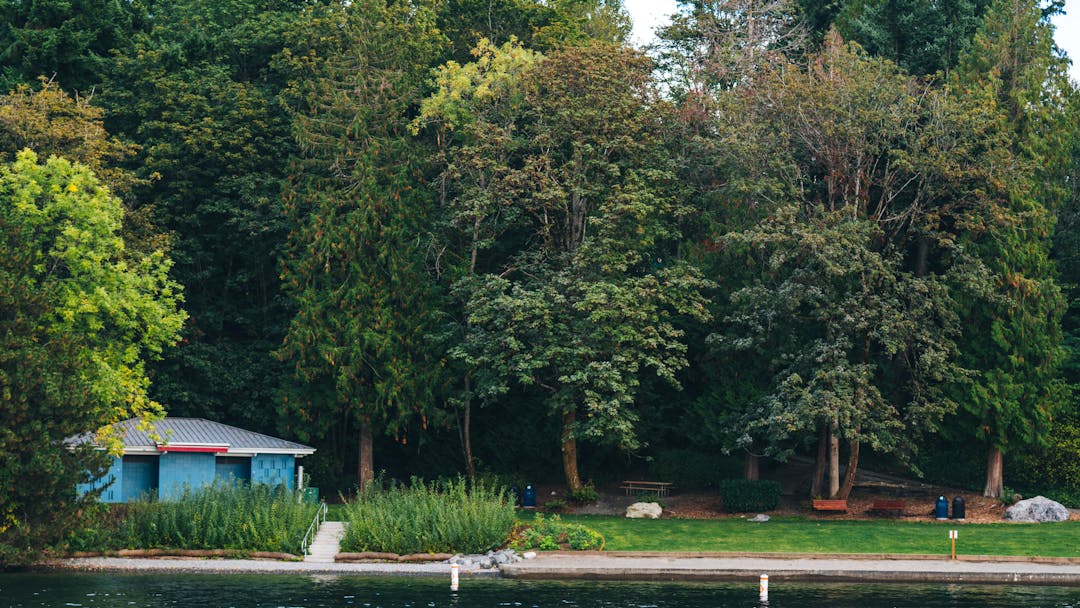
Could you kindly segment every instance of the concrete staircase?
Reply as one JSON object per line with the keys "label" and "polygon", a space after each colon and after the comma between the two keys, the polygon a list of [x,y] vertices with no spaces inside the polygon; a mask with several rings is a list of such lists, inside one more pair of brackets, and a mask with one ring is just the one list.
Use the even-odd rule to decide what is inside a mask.
{"label": "concrete staircase", "polygon": [[340,541],[345,532],[345,523],[336,521],[324,521],[309,548],[309,553],[304,558],[304,562],[323,563],[333,563],[336,555],[339,551]]}

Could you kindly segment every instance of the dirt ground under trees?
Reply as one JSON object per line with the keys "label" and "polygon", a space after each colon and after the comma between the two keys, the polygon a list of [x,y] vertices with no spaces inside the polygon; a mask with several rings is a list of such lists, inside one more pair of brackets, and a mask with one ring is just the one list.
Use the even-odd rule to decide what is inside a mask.
{"label": "dirt ground under trees", "polygon": [[[847,512],[819,512],[813,510],[810,499],[804,496],[784,495],[778,508],[766,513],[772,516],[794,516],[825,520],[892,519],[911,521],[935,521],[934,508],[938,496],[944,495],[951,506],[954,498],[960,494],[964,499],[966,512],[965,523],[996,523],[1006,521],[1002,518],[1008,505],[1001,500],[985,497],[975,493],[939,487],[925,486],[915,490],[882,489],[874,487],[857,487],[847,501]],[[665,518],[714,519],[747,517],[755,515],[723,512],[720,496],[716,490],[685,492],[674,490],[670,495],[661,499]],[[642,498],[627,495],[615,485],[598,487],[600,498],[597,502],[583,505],[569,504],[552,512],[599,515],[623,515],[628,505]],[[538,486],[537,491],[537,505],[542,511],[549,500],[565,501],[564,488],[557,486]],[[905,508],[902,513],[879,514],[871,510],[874,500],[905,500]],[[1080,520],[1080,512],[1072,510],[1072,520]]]}

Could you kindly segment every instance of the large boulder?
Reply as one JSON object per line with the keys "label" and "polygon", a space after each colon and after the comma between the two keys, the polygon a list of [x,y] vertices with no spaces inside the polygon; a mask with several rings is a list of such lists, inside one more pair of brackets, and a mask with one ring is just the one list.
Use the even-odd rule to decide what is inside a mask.
{"label": "large boulder", "polygon": [[626,508],[626,518],[645,518],[656,519],[660,517],[662,513],[662,508],[659,503],[651,502],[636,502]]}
{"label": "large boulder", "polygon": [[1007,509],[1004,516],[1006,520],[1037,523],[1067,521],[1070,516],[1069,510],[1059,503],[1041,496],[1030,499],[1022,500]]}

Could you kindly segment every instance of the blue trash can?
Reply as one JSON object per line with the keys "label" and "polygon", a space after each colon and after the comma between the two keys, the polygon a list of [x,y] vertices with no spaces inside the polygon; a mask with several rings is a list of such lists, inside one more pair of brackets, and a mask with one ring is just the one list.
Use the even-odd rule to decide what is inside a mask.
{"label": "blue trash can", "polygon": [[523,494],[522,506],[526,508],[535,508],[536,504],[536,492],[532,484],[527,484]]}
{"label": "blue trash can", "polygon": [[949,504],[946,498],[942,495],[937,499],[935,507],[935,518],[939,520],[947,520],[949,517]]}

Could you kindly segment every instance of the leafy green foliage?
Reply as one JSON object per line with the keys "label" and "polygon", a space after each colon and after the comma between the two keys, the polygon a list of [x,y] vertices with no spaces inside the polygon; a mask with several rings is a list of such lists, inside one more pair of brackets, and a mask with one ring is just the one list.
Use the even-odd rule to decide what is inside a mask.
{"label": "leafy green foliage", "polygon": [[[676,220],[686,211],[671,195],[672,177],[653,129],[660,127],[665,106],[655,100],[648,81],[648,61],[629,50],[598,44],[551,53],[541,60],[508,45],[499,50],[480,48],[481,65],[463,70],[450,65],[441,72],[440,87],[425,107],[426,116],[452,130],[465,121],[465,162],[447,167],[452,215],[448,241],[464,244],[457,255],[471,260],[468,272],[450,286],[467,314],[462,341],[450,352],[470,369],[482,374],[483,394],[502,394],[513,384],[543,389],[547,410],[563,419],[564,471],[571,490],[581,485],[576,462],[576,439],[588,439],[634,449],[634,404],[644,368],[675,384],[675,373],[686,365],[680,331],[672,321],[678,314],[702,319],[706,313],[700,291],[706,285],[692,268],[667,256],[679,238]],[[497,234],[506,235],[497,243],[489,238]]]}
{"label": "leafy green foliage", "polygon": [[[750,266],[754,274],[732,291],[726,326],[709,338],[719,349],[760,356],[773,378],[763,385],[752,375],[741,395],[757,399],[741,404],[745,433],[726,447],[747,447],[762,441],[766,452],[784,457],[828,428],[850,442],[869,443],[875,451],[907,456],[922,433],[932,432],[956,406],[944,389],[965,376],[955,362],[955,343],[959,330],[953,291],[958,284],[979,284],[983,270],[957,250],[943,229],[940,193],[950,182],[937,169],[947,151],[956,150],[955,138],[936,130],[948,116],[948,107],[920,82],[904,74],[889,62],[869,57],[833,34],[804,71],[790,65],[762,72],[753,93],[735,91],[732,112],[738,112],[754,125],[729,136],[751,141],[735,150],[768,151],[764,172],[755,156],[732,160],[736,175],[747,175],[745,196],[764,198],[760,218],[721,237],[720,248],[728,260]],[[910,252],[925,249],[935,255],[933,267]],[[775,139],[775,133],[788,133],[787,141]],[[732,418],[721,410],[720,420]]]}
{"label": "leafy green foliage", "polygon": [[566,495],[569,501],[580,504],[596,502],[599,498],[599,494],[594,486],[590,485],[585,485],[580,488],[569,490]]}
{"label": "leafy green foliage", "polygon": [[346,516],[348,524],[342,543],[342,551],[376,551],[402,554],[447,552],[482,553],[505,543],[516,520],[514,504],[501,489],[493,490],[481,484],[469,484],[462,480],[427,484],[415,478],[410,486],[393,486],[383,489],[373,482],[349,504]]}
{"label": "leafy green foliage", "polygon": [[68,545],[71,550],[98,551],[121,549],[227,549],[245,551],[262,551],[300,554],[302,539],[317,511],[319,505],[297,500],[295,493],[283,487],[219,481],[198,490],[186,489],[172,501],[145,499],[111,507],[115,513],[102,524],[75,531]]}
{"label": "leafy green foliage", "polygon": [[286,35],[300,18],[302,6],[286,0],[278,2],[170,0],[154,4],[152,27],[134,37],[130,52],[120,53],[109,63],[107,93],[98,96],[108,112],[109,127],[119,135],[140,145],[140,152],[129,164],[145,182],[135,190],[140,211],[151,216],[155,226],[168,234],[177,279],[185,285],[186,305],[191,314],[180,347],[172,350],[154,368],[154,397],[167,404],[173,415],[205,417],[272,434],[278,430],[277,420],[265,414],[281,389],[286,369],[271,354],[283,338],[291,311],[281,294],[278,259],[287,233],[281,187],[290,155],[296,148],[288,115],[277,99],[286,77],[270,60],[286,45]]}
{"label": "leafy green foliage", "polygon": [[93,86],[99,83],[111,52],[126,49],[134,32],[145,17],[146,4],[138,2],[99,2],[92,0],[32,0],[23,2],[7,1],[0,4],[0,92],[6,92],[17,86],[34,83],[39,77],[56,78],[62,86],[89,94]]}
{"label": "leafy green foliage", "polygon": [[542,513],[537,513],[531,523],[518,525],[509,546],[517,550],[537,549],[542,550],[558,550],[565,547],[572,550],[591,551],[603,550],[605,542],[603,536],[597,532],[581,524],[564,522],[558,514],[546,519]]}
{"label": "leafy green foliage", "polygon": [[[63,441],[77,434],[90,432],[132,416],[153,417],[162,409],[148,397],[145,361],[158,356],[176,337],[185,314],[179,310],[180,289],[168,276],[170,262],[159,252],[144,256],[126,253],[119,233],[123,212],[120,203],[87,167],[53,157],[41,165],[33,151],[20,152],[14,163],[0,167],[0,328],[0,414],[5,422],[0,429],[0,545],[31,558],[35,550],[65,532],[94,493],[76,498],[74,484],[102,474],[103,460],[85,450],[69,450]],[[115,452],[117,438],[102,437]]]}
{"label": "leafy green foliage", "polygon": [[1018,454],[1010,474],[1011,485],[1021,488],[1025,496],[1040,494],[1053,498],[1071,507],[1080,506],[1080,422],[1074,413],[1057,418],[1049,435],[1045,446]]}
{"label": "leafy green foliage", "polygon": [[779,504],[781,496],[781,488],[779,482],[768,480],[726,479],[719,482],[719,491],[725,510],[729,512],[752,512],[769,511],[775,509]]}

